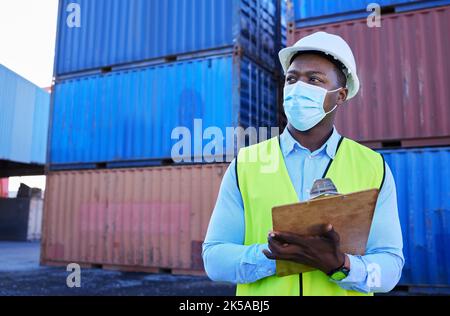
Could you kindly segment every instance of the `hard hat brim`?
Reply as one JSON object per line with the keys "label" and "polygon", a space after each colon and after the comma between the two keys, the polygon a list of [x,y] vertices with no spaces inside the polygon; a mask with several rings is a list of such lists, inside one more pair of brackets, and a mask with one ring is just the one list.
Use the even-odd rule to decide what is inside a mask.
{"label": "hard hat brim", "polygon": [[[345,59],[335,55],[328,51],[323,49],[319,49],[316,47],[310,47],[306,46],[298,47],[293,46],[289,47],[280,50],[279,55],[279,59],[283,69],[285,75],[286,74],[290,65],[290,62],[292,58],[296,53],[304,51],[319,51],[332,56],[342,62],[348,71],[351,67],[345,63]],[[359,89],[360,85],[359,79],[356,74],[350,72],[347,76],[347,83],[348,93],[347,100],[353,98],[357,93]]]}

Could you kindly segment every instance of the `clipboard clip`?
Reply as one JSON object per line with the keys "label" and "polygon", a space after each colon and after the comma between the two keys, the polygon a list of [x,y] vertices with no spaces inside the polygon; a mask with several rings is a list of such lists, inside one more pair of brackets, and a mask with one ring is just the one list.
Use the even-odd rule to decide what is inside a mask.
{"label": "clipboard clip", "polygon": [[312,188],[310,192],[310,200],[334,195],[339,195],[339,194],[336,187],[333,182],[330,178],[325,178],[323,179],[316,179],[313,184]]}

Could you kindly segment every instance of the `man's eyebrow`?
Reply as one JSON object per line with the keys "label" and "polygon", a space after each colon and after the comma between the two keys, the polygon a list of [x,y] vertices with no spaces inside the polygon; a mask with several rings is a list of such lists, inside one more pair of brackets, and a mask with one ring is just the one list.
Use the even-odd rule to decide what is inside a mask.
{"label": "man's eyebrow", "polygon": [[324,76],[328,76],[324,73],[319,71],[309,71],[305,73],[310,74],[316,74]]}
{"label": "man's eyebrow", "polygon": [[[310,75],[316,74],[324,76],[326,76],[326,74],[320,71],[315,70],[312,70],[304,72],[305,74]],[[302,72],[299,71],[294,69],[292,69],[288,71],[287,74],[295,74],[297,75]]]}
{"label": "man's eyebrow", "polygon": [[299,72],[297,70],[293,69],[289,70],[288,70],[287,74],[298,74]]}

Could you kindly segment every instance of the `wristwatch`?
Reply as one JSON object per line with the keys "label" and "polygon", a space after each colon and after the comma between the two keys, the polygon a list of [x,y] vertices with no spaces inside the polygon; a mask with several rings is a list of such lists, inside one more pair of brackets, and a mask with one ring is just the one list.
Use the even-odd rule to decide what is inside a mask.
{"label": "wristwatch", "polygon": [[346,278],[348,275],[350,271],[350,270],[344,267],[343,267],[329,275],[330,278],[335,281],[340,281]]}
{"label": "wristwatch", "polygon": [[336,269],[331,271],[328,275],[332,280],[336,281],[340,281],[346,278],[348,275],[350,271],[351,270],[347,268],[346,264],[348,259],[347,260],[347,255],[342,266]]}

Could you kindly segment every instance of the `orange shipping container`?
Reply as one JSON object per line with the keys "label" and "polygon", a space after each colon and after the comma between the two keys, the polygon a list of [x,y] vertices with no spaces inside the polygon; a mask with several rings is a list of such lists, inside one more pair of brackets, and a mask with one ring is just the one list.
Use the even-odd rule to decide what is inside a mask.
{"label": "orange shipping container", "polygon": [[50,173],[47,178],[43,227],[41,259],[41,264],[65,264],[71,262],[87,265],[101,265],[105,267],[129,270],[157,272],[161,269],[172,269],[172,273],[193,273],[204,270],[201,255],[201,246],[219,189],[227,164],[206,165],[124,169],[70,171]]}
{"label": "orange shipping container", "polygon": [[0,178],[0,197],[8,197],[8,178]]}
{"label": "orange shipping container", "polygon": [[424,10],[382,15],[381,27],[367,27],[367,19],[362,19],[298,29],[288,31],[288,45],[291,45],[301,38],[317,31],[324,31],[342,36],[353,50],[356,59],[361,88],[357,96],[339,111],[335,125],[342,134],[372,147],[412,147],[421,146],[450,145],[450,108],[447,103],[450,98],[450,90],[448,86],[450,79],[450,44],[448,31],[450,30],[450,5]]}

